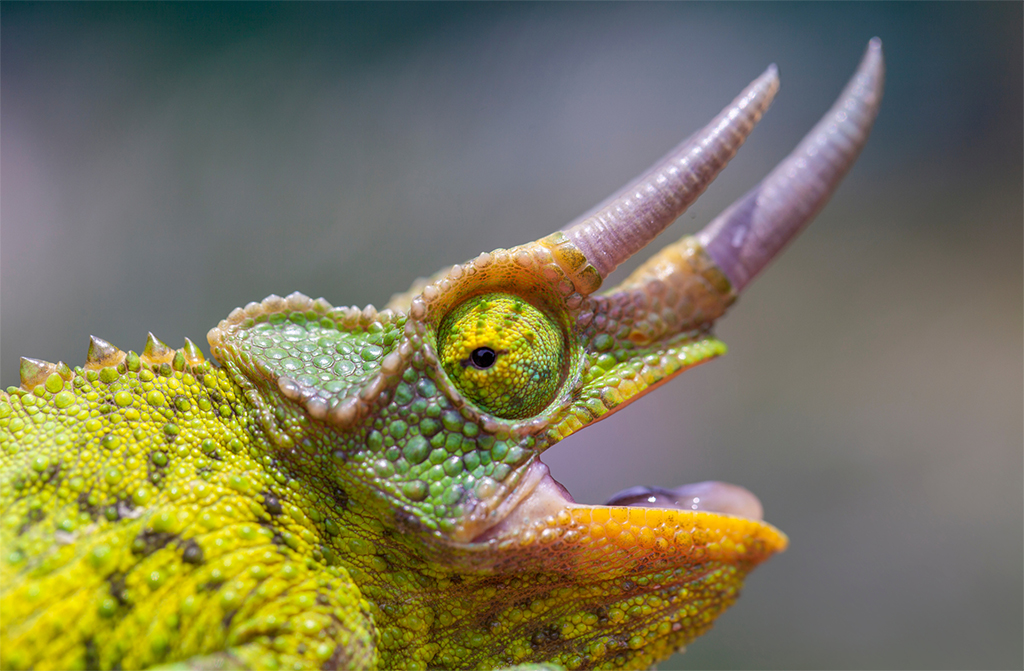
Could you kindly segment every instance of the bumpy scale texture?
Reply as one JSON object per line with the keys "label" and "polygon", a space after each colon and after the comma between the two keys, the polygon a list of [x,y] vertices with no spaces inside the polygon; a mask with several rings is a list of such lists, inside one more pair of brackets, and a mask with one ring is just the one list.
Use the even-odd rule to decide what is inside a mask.
{"label": "bumpy scale texture", "polygon": [[[644,668],[700,635],[737,596],[745,572],[786,544],[782,534],[760,522],[690,511],[576,505],[532,517],[498,533],[494,526],[531,493],[540,452],[674,374],[725,351],[707,328],[734,298],[727,284],[693,242],[676,247],[672,268],[595,297],[595,273],[576,248],[558,234],[512,250],[498,250],[448,270],[393,301],[389,310],[338,308],[294,293],[235,310],[209,336],[216,363],[204,360],[194,344],[175,351],[151,337],[140,356],[94,338],[84,368],[23,359],[21,384],[0,395],[0,666],[5,669],[144,668],[181,662],[187,667],[367,669],[490,668],[543,662],[568,668]],[[514,374],[493,385],[470,378],[461,363],[483,340],[503,358],[545,372],[523,396]]]}

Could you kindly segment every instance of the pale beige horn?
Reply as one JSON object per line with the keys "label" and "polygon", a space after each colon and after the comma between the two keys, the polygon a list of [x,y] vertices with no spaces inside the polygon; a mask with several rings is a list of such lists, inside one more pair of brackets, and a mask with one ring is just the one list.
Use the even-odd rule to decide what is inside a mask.
{"label": "pale beige horn", "polygon": [[779,86],[777,69],[773,64],[748,87],[706,127],[685,141],[650,169],[611,198],[564,228],[566,235],[583,253],[602,278],[606,278],[616,267],[644,247],[688,208],[715,178],[737,151],[770,104]]}
{"label": "pale beige horn", "polygon": [[730,281],[734,291],[739,292],[808,224],[826,203],[858,156],[867,140],[881,103],[884,81],[884,64],[881,41],[876,37],[870,41],[859,67],[833,106],[790,155],[753,189],[727,209],[697,235],[698,241]]}

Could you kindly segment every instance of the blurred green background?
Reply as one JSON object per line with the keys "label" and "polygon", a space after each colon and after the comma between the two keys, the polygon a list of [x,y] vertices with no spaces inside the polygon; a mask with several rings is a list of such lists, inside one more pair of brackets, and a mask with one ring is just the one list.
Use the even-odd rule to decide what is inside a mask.
{"label": "blurred green background", "polygon": [[204,333],[236,305],[297,290],[341,304],[381,304],[416,277],[484,251],[542,237],[599,201],[709,119],[772,61],[781,67],[782,89],[776,103],[729,169],[664,239],[695,231],[768,171],[832,103],[873,34],[883,37],[888,64],[887,93],[872,139],[850,177],[812,228],[748,291],[719,329],[732,354],[692,372],[597,427],[556,446],[544,459],[580,502],[599,503],[626,486],[722,479],[747,486],[762,498],[768,519],[791,535],[791,549],[754,572],[740,601],[709,633],[660,668],[1022,668],[1022,616],[1022,405],[1022,125],[1022,7],[1021,3],[793,4],[300,4],[3,4],[0,43],[0,270],[3,385],[18,384],[18,356],[83,363],[89,333],[139,351],[149,330],[176,347],[186,335],[205,347]]}

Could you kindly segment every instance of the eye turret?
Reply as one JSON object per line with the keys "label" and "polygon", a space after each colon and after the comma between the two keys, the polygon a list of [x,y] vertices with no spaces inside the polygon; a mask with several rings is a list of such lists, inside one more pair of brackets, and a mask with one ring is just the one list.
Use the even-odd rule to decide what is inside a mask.
{"label": "eye turret", "polygon": [[543,311],[517,295],[505,293],[489,293],[472,297],[458,305],[443,320],[438,331],[438,350],[443,368],[461,394],[484,411],[505,419],[521,419],[538,413],[551,403],[564,380],[567,358],[565,336],[558,323]]}

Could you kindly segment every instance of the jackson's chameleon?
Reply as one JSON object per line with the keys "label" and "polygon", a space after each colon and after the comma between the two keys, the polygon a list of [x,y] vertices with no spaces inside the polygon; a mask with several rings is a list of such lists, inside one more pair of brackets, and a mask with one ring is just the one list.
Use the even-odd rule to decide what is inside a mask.
{"label": "jackson's chameleon", "polygon": [[823,205],[865,142],[881,98],[881,44],[873,39],[854,78],[825,118],[771,175],[696,236],[668,245],[617,287],[599,294],[604,278],[681,214],[732,157],[778,90],[777,72],[770,67],[712,122],[612,199],[559,232],[520,247],[486,253],[417,283],[382,309],[335,306],[294,293],[238,308],[208,334],[212,362],[190,341],[175,351],[151,335],[139,354],[92,337],[84,367],[22,359],[21,384],[0,395],[0,502],[2,509],[0,664],[4,669],[145,668],[294,668],[355,669],[492,668],[543,663],[566,668],[648,667],[703,633],[736,598],[745,572],[787,545],[785,536],[761,520],[760,504],[747,490],[717,482],[672,489],[633,488],[603,506],[577,505],[539,459],[547,447],[618,410],[684,370],[725,352],[709,329],[749,281]]}

